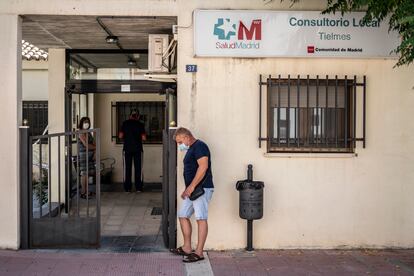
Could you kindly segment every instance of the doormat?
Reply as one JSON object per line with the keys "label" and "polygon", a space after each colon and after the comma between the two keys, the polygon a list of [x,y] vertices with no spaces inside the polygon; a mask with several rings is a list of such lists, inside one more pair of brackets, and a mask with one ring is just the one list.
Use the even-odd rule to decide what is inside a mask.
{"label": "doormat", "polygon": [[153,207],[152,212],[151,210],[151,215],[156,215],[154,216],[161,215],[162,215],[162,208],[160,207]]}

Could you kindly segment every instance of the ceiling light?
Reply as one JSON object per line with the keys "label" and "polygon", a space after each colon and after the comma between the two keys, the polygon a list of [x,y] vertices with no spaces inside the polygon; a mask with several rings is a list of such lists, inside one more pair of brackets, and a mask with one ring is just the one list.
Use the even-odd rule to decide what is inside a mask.
{"label": "ceiling light", "polygon": [[137,62],[135,60],[131,59],[128,60],[128,65],[131,66],[137,66]]}
{"label": "ceiling light", "polygon": [[116,36],[107,36],[106,38],[106,42],[109,44],[116,44],[118,41],[118,37]]}

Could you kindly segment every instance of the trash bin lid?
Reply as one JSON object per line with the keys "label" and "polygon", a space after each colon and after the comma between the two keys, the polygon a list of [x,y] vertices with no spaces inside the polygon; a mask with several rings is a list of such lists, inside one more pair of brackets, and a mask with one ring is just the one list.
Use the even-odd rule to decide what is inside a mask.
{"label": "trash bin lid", "polygon": [[264,187],[264,182],[260,181],[253,181],[245,180],[241,180],[236,183],[236,188],[238,191],[248,189],[256,189],[254,190],[263,189]]}

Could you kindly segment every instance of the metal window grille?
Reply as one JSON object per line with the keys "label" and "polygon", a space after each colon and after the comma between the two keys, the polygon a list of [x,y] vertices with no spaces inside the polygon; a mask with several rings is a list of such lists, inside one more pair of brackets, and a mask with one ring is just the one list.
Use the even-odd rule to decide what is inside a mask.
{"label": "metal window grille", "polygon": [[160,102],[151,101],[149,102],[117,102],[112,105],[112,138],[118,143],[122,143],[122,140],[118,138],[118,134],[121,129],[122,123],[129,118],[132,109],[137,109],[140,114],[140,120],[144,123],[147,136],[147,140],[143,143],[162,143],[162,134],[163,128],[165,124],[165,102]]}
{"label": "metal window grille", "polygon": [[[312,78],[299,76],[283,78],[281,76],[273,77],[269,75],[266,81],[262,82],[262,76],[260,76],[260,85],[259,148],[263,140],[267,142],[267,152],[354,152],[357,141],[361,141],[365,148],[365,126],[366,79],[365,75],[362,82],[358,82],[357,76],[340,78],[336,75],[333,79],[328,76]],[[262,86],[267,86],[267,137],[262,137],[261,123],[262,105]],[[362,134],[362,138],[357,138],[358,134]],[[356,128],[361,125],[360,129]]]}
{"label": "metal window grille", "polygon": [[30,127],[30,131],[29,135],[41,135],[48,124],[48,101],[22,101],[22,117],[28,121],[28,126]]}

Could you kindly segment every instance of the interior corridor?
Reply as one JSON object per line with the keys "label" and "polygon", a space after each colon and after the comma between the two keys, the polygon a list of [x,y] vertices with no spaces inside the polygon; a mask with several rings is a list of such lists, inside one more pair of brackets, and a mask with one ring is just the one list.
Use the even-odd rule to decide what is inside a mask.
{"label": "interior corridor", "polygon": [[166,251],[161,231],[162,195],[161,191],[148,191],[148,189],[141,193],[109,192],[101,192],[101,250],[108,250],[112,252],[131,252],[154,251]]}
{"label": "interior corridor", "polygon": [[101,236],[111,236],[156,235],[160,234],[162,199],[162,192],[156,192],[130,193],[120,192],[103,192],[101,195]]}

